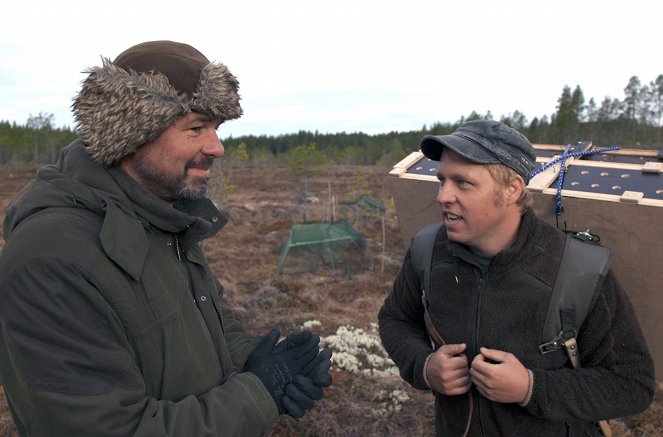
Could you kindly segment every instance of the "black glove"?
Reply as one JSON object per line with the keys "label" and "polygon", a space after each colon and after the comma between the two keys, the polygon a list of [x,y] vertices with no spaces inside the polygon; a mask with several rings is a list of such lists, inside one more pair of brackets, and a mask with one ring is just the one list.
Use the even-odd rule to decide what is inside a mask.
{"label": "black glove", "polygon": [[267,335],[260,340],[250,355],[243,370],[256,374],[268,391],[274,400],[280,413],[285,412],[282,402],[286,386],[294,380],[295,376],[301,372],[316,356],[318,352],[319,337],[310,335],[306,336],[307,340],[303,336],[297,341],[285,347],[275,348],[280,334],[277,329],[272,329]]}
{"label": "black glove", "polygon": [[287,349],[299,346],[308,342],[315,338],[318,343],[320,341],[319,336],[314,336],[311,331],[299,331],[294,333],[289,334],[285,339],[277,344],[274,349],[274,353],[278,353],[282,352]]}
{"label": "black glove", "polygon": [[287,414],[295,418],[300,418],[304,416],[307,411],[313,408],[314,401],[322,399],[323,395],[323,391],[321,387],[329,387],[332,383],[332,379],[328,372],[331,365],[331,360],[332,353],[331,349],[327,348],[322,351],[302,370],[302,374],[296,376],[292,383],[286,386],[286,395],[282,398],[282,403]]}
{"label": "black glove", "polygon": [[[301,374],[310,378],[319,387],[329,387],[332,383],[332,379],[328,372],[331,366],[331,359],[332,353],[331,349],[327,348],[318,354],[314,360],[307,364],[307,366],[302,370]],[[289,334],[286,339],[275,345],[274,352],[281,352],[286,349],[299,346],[308,342],[315,337],[319,342],[319,337],[314,335],[309,331],[301,331]]]}
{"label": "black glove", "polygon": [[332,385],[332,379],[329,372],[331,365],[332,350],[330,348],[326,348],[317,355],[315,360],[311,361],[302,371],[302,375],[309,377],[317,387],[328,387]]}
{"label": "black glove", "polygon": [[323,395],[322,389],[315,385],[310,378],[300,375],[296,375],[292,383],[288,384],[285,389],[285,395],[282,399],[282,403],[286,413],[291,416],[297,419],[303,417],[305,413],[313,408],[315,400],[320,400]]}

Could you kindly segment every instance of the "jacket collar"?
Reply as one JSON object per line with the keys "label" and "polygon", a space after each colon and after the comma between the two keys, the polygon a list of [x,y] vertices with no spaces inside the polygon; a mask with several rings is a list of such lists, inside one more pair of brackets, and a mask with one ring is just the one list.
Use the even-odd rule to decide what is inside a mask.
{"label": "jacket collar", "polygon": [[491,258],[475,253],[468,246],[447,239],[446,245],[450,255],[472,265],[478,268],[485,274],[490,266],[504,266],[520,256],[524,251],[524,247],[527,241],[534,235],[540,231],[537,219],[533,211],[529,208],[522,216],[516,239],[510,247],[502,251]]}
{"label": "jacket collar", "polygon": [[135,214],[149,224],[166,232],[182,234],[190,241],[197,242],[216,234],[227,223],[227,219],[208,198],[204,198],[186,202],[177,202],[172,204],[156,197],[146,191],[132,178],[118,167],[112,167],[108,171],[127,198]]}
{"label": "jacket collar", "polygon": [[84,143],[78,140],[65,148],[57,165],[46,167],[39,172],[37,185],[20,197],[18,203],[12,206],[12,228],[29,215],[46,207],[66,207],[85,208],[103,217],[103,222],[100,232],[101,245],[107,256],[136,280],[140,278],[149,249],[145,228],[153,226],[167,232],[181,234],[183,240],[194,243],[216,234],[227,222],[226,217],[206,198],[184,204],[172,205],[146,192],[138,183],[117,167],[105,168],[95,163],[86,152]]}
{"label": "jacket collar", "polygon": [[537,234],[541,233],[540,225],[532,209],[528,209],[522,216],[516,239],[510,247],[497,254],[493,260],[493,265],[505,265],[522,256],[523,256],[525,245]]}
{"label": "jacket collar", "polygon": [[123,210],[111,201],[106,206],[104,219],[100,234],[100,240],[103,248],[108,257],[112,260],[135,280],[140,279],[149,249],[148,240],[141,222],[134,216]]}
{"label": "jacket collar", "polygon": [[179,234],[190,244],[194,244],[215,234],[227,223],[227,219],[214,205],[209,199],[205,198],[185,203],[171,204],[158,198],[147,192],[133,179],[118,167],[111,167],[108,171],[128,200],[120,204],[108,204],[101,235],[102,244],[108,256],[135,279],[139,279],[150,247],[144,230],[152,226],[168,233]]}

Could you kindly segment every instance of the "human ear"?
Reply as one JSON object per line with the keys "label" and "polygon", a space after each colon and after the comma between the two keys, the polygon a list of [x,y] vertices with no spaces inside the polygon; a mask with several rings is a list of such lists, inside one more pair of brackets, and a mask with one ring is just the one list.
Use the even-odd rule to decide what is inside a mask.
{"label": "human ear", "polygon": [[507,204],[510,205],[517,202],[525,188],[525,184],[523,179],[519,176],[512,176],[510,181],[506,188],[505,192],[505,196]]}

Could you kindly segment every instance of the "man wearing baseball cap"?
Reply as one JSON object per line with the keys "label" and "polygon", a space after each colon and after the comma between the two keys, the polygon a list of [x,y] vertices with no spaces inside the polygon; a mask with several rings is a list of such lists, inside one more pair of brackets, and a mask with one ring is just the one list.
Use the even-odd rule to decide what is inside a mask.
{"label": "man wearing baseball cap", "polygon": [[73,104],[80,139],[65,148],[56,166],[45,166],[9,206],[4,226],[5,245],[0,258],[0,374],[18,433],[27,436],[258,436],[267,432],[281,413],[300,418],[323,396],[323,387],[331,386],[329,348],[319,352],[319,338],[308,331],[291,334],[280,342],[276,328],[260,339],[246,333],[223,302],[223,289],[208,264],[199,243],[219,232],[227,220],[205,195],[212,164],[224,151],[215,131],[221,123],[242,116],[237,80],[225,65],[210,61],[191,45],[169,41],[150,41],[131,47],[112,60],[103,58],[101,66],[90,69]]}
{"label": "man wearing baseball cap", "polygon": [[653,363],[629,301],[610,270],[597,288],[597,296],[577,334],[582,369],[573,369],[565,352],[561,347],[540,352],[541,338],[553,288],[560,269],[567,236],[535,216],[526,186],[536,158],[533,147],[524,135],[500,122],[481,120],[464,123],[450,135],[426,136],[421,140],[421,150],[430,160],[439,161],[437,176],[440,182],[438,196],[442,225],[430,234],[432,253],[428,284],[422,298],[423,284],[414,252],[416,238],[426,235],[422,229],[414,238],[400,272],[379,313],[380,334],[384,346],[400,370],[401,376],[415,388],[433,390],[436,402],[436,433],[440,436],[554,436],[603,435],[596,421],[639,413],[651,404],[655,386]]}

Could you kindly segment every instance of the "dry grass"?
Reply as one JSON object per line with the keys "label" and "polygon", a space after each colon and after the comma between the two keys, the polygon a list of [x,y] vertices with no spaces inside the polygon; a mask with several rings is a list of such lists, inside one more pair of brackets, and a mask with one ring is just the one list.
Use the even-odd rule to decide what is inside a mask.
{"label": "dry grass", "polygon": [[[274,437],[315,436],[385,436],[398,435],[421,436],[434,434],[433,398],[429,393],[414,390],[386,368],[380,357],[384,352],[374,345],[376,314],[400,266],[404,253],[395,210],[392,203],[385,168],[367,167],[331,166],[312,176],[297,176],[278,166],[263,165],[252,167],[225,169],[225,174],[212,185],[210,194],[228,214],[231,221],[222,232],[205,243],[205,249],[212,267],[224,285],[226,301],[250,333],[263,334],[276,325],[284,334],[307,325],[327,341],[338,341],[339,331],[346,342],[335,350],[355,347],[347,344],[351,336],[364,350],[356,354],[360,367],[355,371],[348,370],[353,365],[339,361],[344,355],[337,352],[333,371],[334,384],[312,412],[298,421],[284,415],[269,434]],[[362,253],[350,248],[335,269],[329,269],[309,255],[288,258],[286,274],[278,274],[277,267],[279,252],[293,224],[329,219],[335,211],[337,219],[346,219],[364,236],[366,248]],[[663,436],[663,391],[659,388],[655,402],[646,412],[623,421],[611,421],[615,436]],[[0,217],[4,217],[4,210],[10,199],[35,174],[33,169],[8,169],[0,167],[0,178],[3,182],[0,192]],[[386,244],[382,247],[382,220],[375,209],[341,204],[362,194],[367,194],[386,206],[385,222]],[[0,390],[0,437],[12,436],[13,428],[4,397]],[[338,200],[334,209],[330,205],[331,194]],[[361,372],[372,368],[377,371],[372,376]]]}

